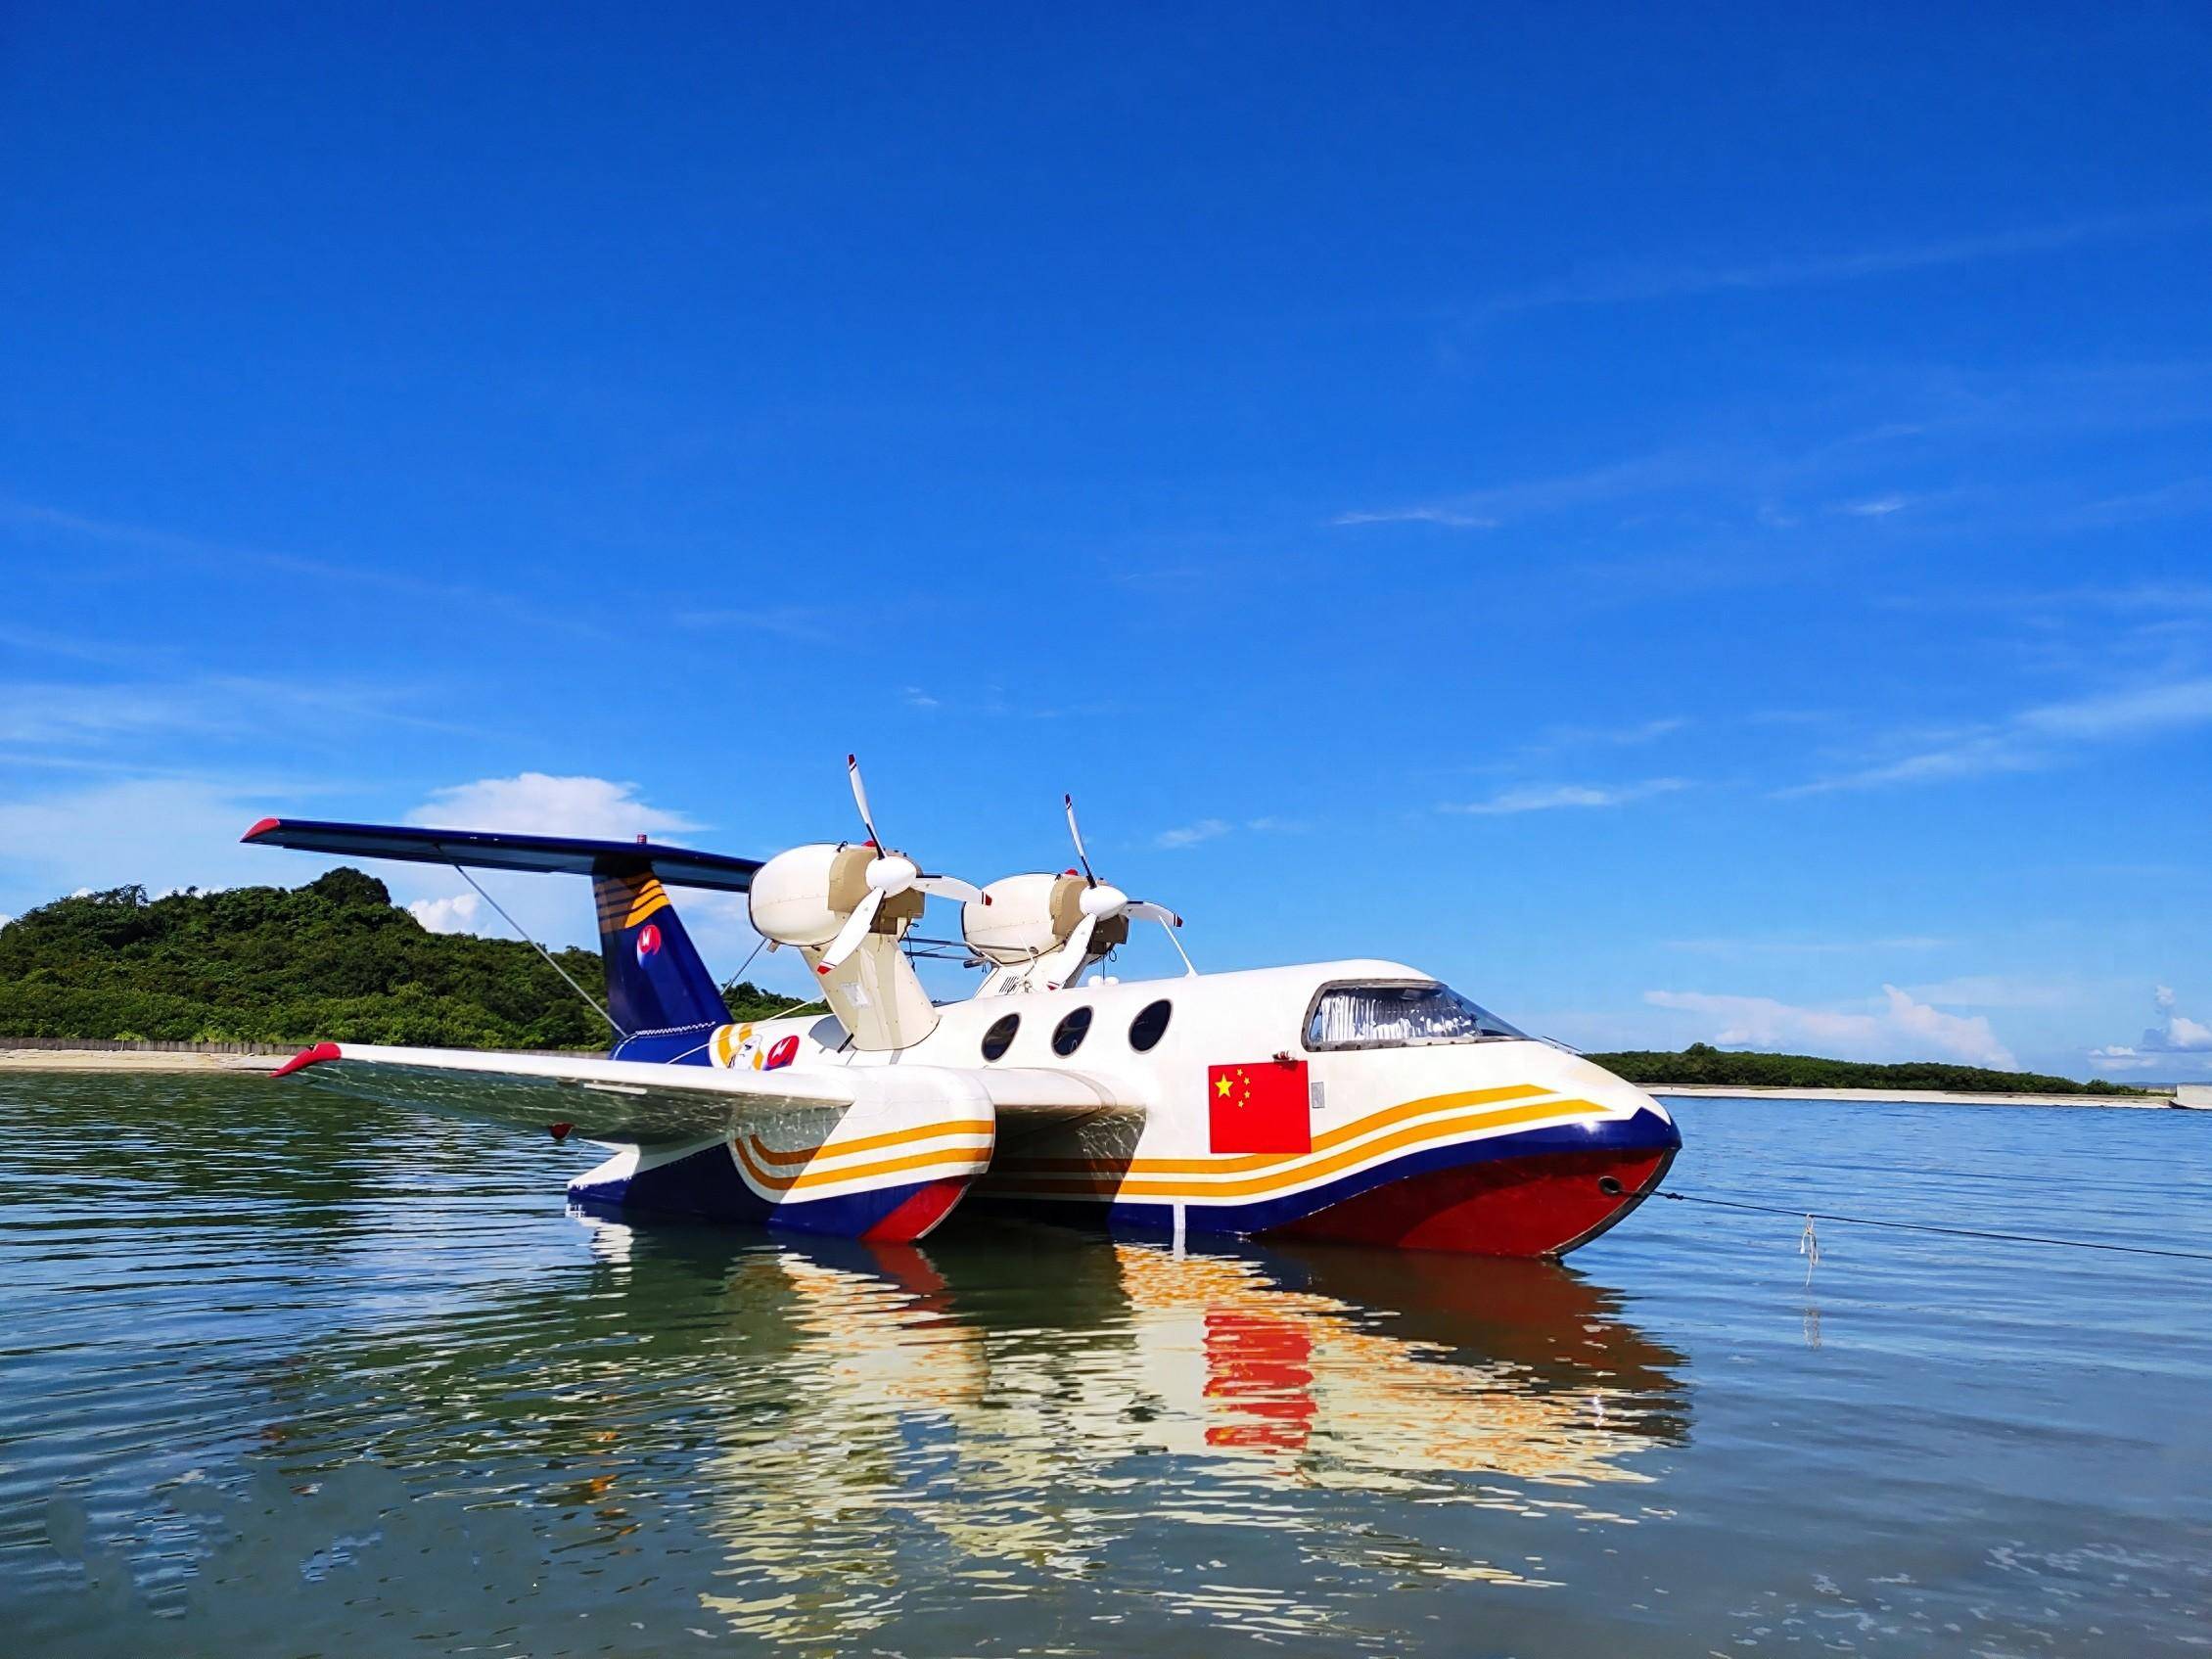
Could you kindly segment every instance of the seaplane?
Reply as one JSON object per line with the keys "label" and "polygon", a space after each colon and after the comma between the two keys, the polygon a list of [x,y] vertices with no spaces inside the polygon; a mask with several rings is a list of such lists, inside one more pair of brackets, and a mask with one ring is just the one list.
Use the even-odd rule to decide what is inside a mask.
{"label": "seaplane", "polygon": [[[605,1058],[316,1042],[274,1076],[605,1146],[613,1155],[569,1185],[576,1207],[628,1220],[660,1214],[901,1244],[920,1240],[964,1205],[1138,1238],[1259,1237],[1521,1257],[1562,1257],[1615,1226],[1659,1185],[1682,1144],[1678,1127],[1658,1101],[1565,1046],[1526,1035],[1433,976],[1383,958],[1200,973],[1176,941],[1181,976],[1126,982],[1098,973],[1142,922],[1175,937],[1182,917],[1098,878],[1070,797],[1063,803],[1076,864],[976,885],[923,867],[879,836],[857,760],[847,760],[862,839],[795,847],[763,861],[637,841],[263,818],[243,841],[332,855],[589,877],[595,897],[611,1046]],[[751,924],[768,947],[798,950],[828,1011],[737,1022],[669,899],[670,887],[746,894]],[[966,999],[933,1001],[912,964],[910,939],[931,899],[959,905],[960,943],[983,980]]]}

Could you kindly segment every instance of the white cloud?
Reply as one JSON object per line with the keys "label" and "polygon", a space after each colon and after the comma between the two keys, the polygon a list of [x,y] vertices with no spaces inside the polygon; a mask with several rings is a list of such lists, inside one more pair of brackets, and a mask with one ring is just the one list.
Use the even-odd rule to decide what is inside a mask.
{"label": "white cloud", "polygon": [[1248,820],[1245,827],[1254,832],[1267,834],[1303,834],[1310,826],[1303,821],[1271,815],[1263,815]]}
{"label": "white cloud", "polygon": [[0,930],[12,924],[14,917],[4,914],[0,914]]}
{"label": "white cloud", "polygon": [[919,687],[909,685],[902,688],[900,695],[903,702],[909,707],[922,710],[933,710],[941,707],[941,700]]}
{"label": "white cloud", "polygon": [[1905,495],[1893,493],[1877,497],[1842,504],[1839,510],[1854,517],[1882,518],[1900,511],[1909,505],[1909,499]]}
{"label": "white cloud", "polygon": [[1995,1036],[1985,1017],[1953,1015],[1918,1001],[1894,986],[1883,986],[1882,998],[1857,1009],[1820,1008],[1789,1004],[1767,997],[1652,991],[1643,999],[1653,1006],[1705,1016],[1721,1027],[1704,1039],[1726,1047],[1820,1052],[1834,1058],[1872,1060],[1942,1059],[2002,1069],[2017,1069],[2017,1060]]}
{"label": "white cloud", "polygon": [[482,904],[480,898],[472,892],[448,897],[412,900],[406,907],[427,931],[438,934],[479,933],[478,919]]}
{"label": "white cloud", "polygon": [[1163,849],[1178,849],[1187,848],[1227,834],[1231,827],[1225,820],[1208,817],[1187,825],[1169,829],[1156,836],[1154,846]]}
{"label": "white cloud", "polygon": [[2170,1050],[2192,1052],[2212,1050],[2212,1027],[2177,1014],[2169,1019],[2164,1034],[2166,1045]]}
{"label": "white cloud", "polygon": [[1483,802],[1442,805],[1438,810],[1465,815],[1497,815],[1571,807],[1612,807],[1689,787],[1686,779],[1657,778],[1627,785],[1601,787],[1581,785],[1526,786],[1503,791]]}
{"label": "white cloud", "polygon": [[2179,1012],[2174,989],[2160,984],[2153,989],[2154,1023],[2143,1031],[2137,1045],[2114,1044],[2089,1049],[2088,1059],[2108,1070],[2146,1070],[2173,1066],[2175,1056],[2212,1053],[2212,1027]]}
{"label": "white cloud", "polygon": [[702,827],[679,814],[652,806],[636,798],[636,784],[587,776],[558,776],[527,771],[511,778],[488,778],[435,791],[429,800],[406,814],[406,823],[430,827],[561,835],[592,839],[620,840],[662,831],[689,831]]}

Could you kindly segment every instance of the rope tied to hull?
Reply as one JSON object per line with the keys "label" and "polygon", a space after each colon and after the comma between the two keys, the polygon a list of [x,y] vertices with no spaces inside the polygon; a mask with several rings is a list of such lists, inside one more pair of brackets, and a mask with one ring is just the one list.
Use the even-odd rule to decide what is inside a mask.
{"label": "rope tied to hull", "polygon": [[1807,1210],[1662,1190],[1651,1195],[1664,1200],[1803,1219],[1806,1227],[1800,1238],[1800,1253],[1808,1256],[1808,1283],[1820,1252],[1815,1221],[1894,1230],[2181,1260],[2212,1262],[2212,1252],[2199,1252],[1984,1229],[1962,1228]]}

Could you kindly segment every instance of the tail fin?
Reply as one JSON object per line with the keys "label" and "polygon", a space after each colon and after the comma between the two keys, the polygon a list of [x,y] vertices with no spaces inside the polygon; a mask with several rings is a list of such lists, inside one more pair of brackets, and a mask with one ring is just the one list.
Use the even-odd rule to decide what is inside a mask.
{"label": "tail fin", "polygon": [[593,880],[609,1014],[630,1036],[715,1026],[730,1019],[717,983],[698,953],[660,880],[648,871],[599,874]]}

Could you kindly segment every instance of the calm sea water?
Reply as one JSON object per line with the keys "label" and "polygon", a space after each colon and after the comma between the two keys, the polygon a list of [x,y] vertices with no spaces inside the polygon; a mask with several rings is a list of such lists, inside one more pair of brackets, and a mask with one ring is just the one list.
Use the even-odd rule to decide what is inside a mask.
{"label": "calm sea water", "polygon": [[[0,1601],[10,1652],[50,1654],[1091,1654],[1354,1650],[1469,1655],[2157,1654],[2212,1649],[2212,1265],[1824,1227],[1810,1286],[1795,1221],[1653,1203],[1567,1267],[1319,1249],[1195,1255],[961,1221],[918,1252],[799,1247],[740,1233],[594,1223],[565,1214],[561,1186],[585,1152],[234,1078],[1,1076]],[[2170,1112],[1686,1101],[1679,1190],[2212,1252],[2212,1116]]]}

